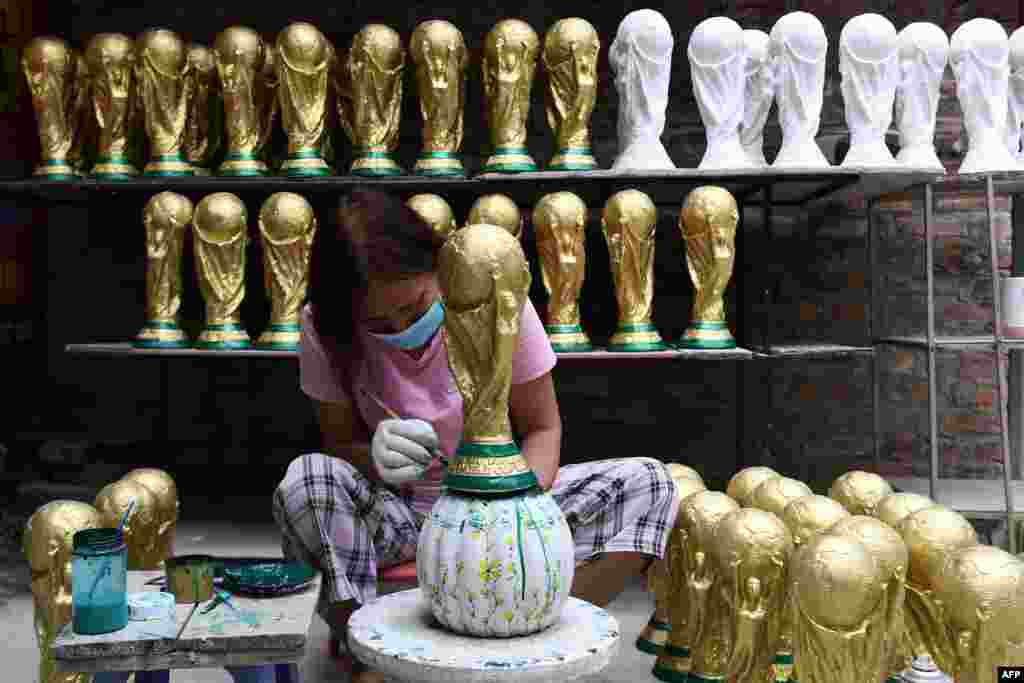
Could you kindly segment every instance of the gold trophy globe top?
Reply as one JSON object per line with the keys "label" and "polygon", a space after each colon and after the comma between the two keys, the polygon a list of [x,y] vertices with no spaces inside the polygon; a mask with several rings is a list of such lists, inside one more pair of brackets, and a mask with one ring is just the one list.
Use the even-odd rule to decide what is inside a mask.
{"label": "gold trophy globe top", "polygon": [[757,487],[767,479],[781,476],[771,468],[763,466],[750,466],[742,469],[731,478],[727,486],[726,493],[735,500],[743,507],[750,507],[750,499]]}
{"label": "gold trophy globe top", "polygon": [[905,517],[919,510],[936,505],[933,501],[926,496],[909,492],[900,492],[890,494],[883,498],[876,507],[873,516],[896,530]]}
{"label": "gold trophy globe top", "polygon": [[169,78],[181,77],[188,67],[188,56],[186,46],[177,34],[167,29],[157,28],[144,31],[139,37],[137,42],[138,52],[146,57],[155,69],[162,75]]}
{"label": "gold trophy globe top", "polygon": [[212,50],[204,45],[193,43],[187,47],[187,55],[188,61],[192,69],[206,78],[216,78],[216,62]]}
{"label": "gold trophy globe top", "polygon": [[785,507],[783,511],[782,520],[792,534],[794,544],[798,547],[804,545],[820,534],[826,532],[843,519],[847,518],[851,515],[842,505],[828,497],[817,495],[810,495],[793,499]]}
{"label": "gold trophy globe top", "polygon": [[278,34],[276,45],[278,56],[292,68],[301,73],[312,74],[324,69],[328,60],[330,50],[322,33],[314,25],[304,22],[296,22],[287,26]]}
{"label": "gold trophy globe top", "polygon": [[518,345],[521,314],[528,295],[531,278],[529,268],[520,243],[503,228],[487,225],[471,225],[455,232],[444,245],[439,255],[438,278],[445,306],[444,329],[450,367],[463,401],[464,422],[462,440],[453,461],[449,464],[445,484],[449,489],[467,492],[507,492],[533,488],[537,483],[536,477],[514,442],[508,410],[513,355]]}
{"label": "gold trophy globe top", "polygon": [[134,501],[132,510],[125,523],[123,531],[127,552],[129,570],[144,570],[159,569],[162,558],[157,557],[160,520],[157,497],[151,490],[140,483],[125,478],[103,487],[97,495],[94,504],[101,517],[103,527],[116,529]]}
{"label": "gold trophy globe top", "polygon": [[804,496],[813,495],[813,491],[804,483],[788,477],[767,478],[753,492],[749,501],[750,506],[771,512],[782,519],[786,505],[791,501]]}
{"label": "gold trophy globe top", "polygon": [[217,35],[213,49],[214,58],[217,64],[218,74],[224,89],[230,92],[244,85],[237,80],[242,76],[262,73],[265,57],[265,44],[260,35],[248,27],[233,26],[225,29]]}
{"label": "gold trophy globe top", "polygon": [[909,563],[909,556],[907,548],[902,538],[896,530],[875,518],[862,515],[852,515],[841,520],[833,526],[829,532],[834,535],[849,536],[856,539],[868,549],[872,556],[882,567],[884,574],[900,583],[905,581]]}
{"label": "gold trophy globe top", "polygon": [[1024,562],[1000,548],[979,545],[958,551],[949,558],[937,591],[956,647],[955,669],[951,672],[959,683],[986,683],[993,680],[997,666],[1024,666]]}
{"label": "gold trophy globe top", "polygon": [[275,245],[286,246],[304,238],[311,239],[317,225],[316,217],[313,208],[302,195],[289,192],[279,192],[270,196],[261,207],[258,221],[261,234],[264,239]]}
{"label": "gold trophy globe top", "polygon": [[[434,233],[445,239],[451,236],[458,228],[454,213],[450,205],[441,197],[435,194],[422,193],[410,197],[406,204],[431,226]],[[478,221],[475,223],[483,223],[487,221]]]}
{"label": "gold trophy globe top", "polygon": [[502,194],[490,194],[479,197],[471,207],[467,220],[467,224],[474,224],[485,223],[502,227],[519,240],[522,235],[524,218],[515,202],[507,196]]}
{"label": "gold trophy globe top", "polygon": [[674,482],[683,479],[691,479],[703,483],[705,482],[697,470],[689,466],[679,463],[669,463],[665,466]]}
{"label": "gold trophy globe top", "polygon": [[202,240],[210,244],[219,246],[231,244],[246,234],[247,224],[247,211],[245,205],[232,193],[220,192],[205,196],[196,206],[194,216],[194,228]]}
{"label": "gold trophy globe top", "polygon": [[140,468],[131,471],[122,478],[137,483],[150,491],[155,499],[155,510],[157,518],[156,540],[153,556],[146,559],[147,564],[160,567],[167,558],[173,556],[174,541],[180,506],[176,484],[173,478],[163,470],[151,468]]}
{"label": "gold trophy globe top", "polygon": [[853,515],[873,515],[878,504],[887,496],[893,492],[891,487],[885,479],[876,474],[863,471],[851,471],[842,475],[835,480],[829,490],[828,496],[839,502]]}
{"label": "gold trophy globe top", "polygon": [[129,36],[119,33],[100,33],[92,37],[87,44],[84,57],[90,73],[96,78],[101,74],[108,74],[116,91],[113,95],[118,98],[127,98],[131,95],[130,88],[132,84],[132,68],[135,62],[135,43]]}
{"label": "gold trophy globe top", "polygon": [[975,529],[962,515],[940,505],[934,505],[912,513],[902,520],[898,529],[908,548],[909,558],[908,581],[919,590],[932,591],[938,587],[945,563],[954,552],[962,548],[977,545],[978,541]]}
{"label": "gold trophy globe top", "polygon": [[147,234],[147,250],[149,258],[160,258],[165,255],[167,247],[167,240],[171,238],[173,231],[186,229],[192,220],[194,209],[192,202],[186,197],[175,192],[165,191],[157,194],[148,201],[143,212],[143,221]]}

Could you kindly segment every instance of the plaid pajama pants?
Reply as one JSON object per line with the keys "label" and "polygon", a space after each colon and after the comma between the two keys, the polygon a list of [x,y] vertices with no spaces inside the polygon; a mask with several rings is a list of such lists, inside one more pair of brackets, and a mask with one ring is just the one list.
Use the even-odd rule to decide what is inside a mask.
{"label": "plaid pajama pants", "polygon": [[[413,560],[424,517],[412,509],[409,497],[385,486],[373,484],[346,461],[317,453],[301,456],[291,463],[273,498],[273,514],[281,532],[284,557],[316,566],[324,573],[318,609],[322,612],[330,603],[355,599],[360,605],[375,599],[377,591],[377,570]],[[680,504],[674,485],[664,465],[655,459],[637,457],[605,460],[561,467],[551,492],[572,530],[577,562],[609,552],[637,552],[662,558]]]}

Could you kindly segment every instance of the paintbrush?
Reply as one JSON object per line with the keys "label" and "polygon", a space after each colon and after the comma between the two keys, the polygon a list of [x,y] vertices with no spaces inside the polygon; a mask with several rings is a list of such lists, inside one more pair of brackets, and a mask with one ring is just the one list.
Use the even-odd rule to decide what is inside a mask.
{"label": "paintbrush", "polygon": [[[362,393],[382,410],[391,418],[400,420],[403,419],[397,412],[392,409],[380,399],[373,394],[365,387],[360,387]],[[434,449],[434,453],[446,468],[448,465],[448,461],[439,449]]]}

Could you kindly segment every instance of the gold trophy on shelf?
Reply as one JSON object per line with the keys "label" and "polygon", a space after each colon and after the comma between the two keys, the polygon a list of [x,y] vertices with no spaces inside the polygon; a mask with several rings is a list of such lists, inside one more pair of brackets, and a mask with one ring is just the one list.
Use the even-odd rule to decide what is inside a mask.
{"label": "gold trophy on shelf", "polygon": [[540,44],[536,32],[526,23],[517,19],[506,19],[495,25],[485,38],[482,66],[483,85],[492,153],[482,169],[484,173],[511,173],[537,171],[537,165],[526,146],[531,90],[536,70]]}
{"label": "gold trophy on shelf", "polygon": [[466,223],[468,225],[484,223],[498,226],[505,229],[518,239],[522,238],[524,218],[515,202],[507,196],[502,194],[487,194],[476,199],[470,210]]}
{"label": "gold trophy on shelf", "polygon": [[155,537],[152,541],[145,544],[147,550],[143,558],[143,564],[149,569],[162,569],[166,560],[174,555],[174,545],[180,505],[175,481],[166,471],[153,468],[136,468],[121,478],[144,487],[153,495],[155,502],[155,514],[156,520]]}
{"label": "gold trophy on shelf", "polygon": [[260,86],[256,92],[257,113],[262,122],[256,148],[256,153],[267,165],[268,171],[277,164],[271,153],[270,143],[280,111],[281,106],[279,94],[280,86],[277,65],[279,58],[276,46],[271,44],[264,44],[264,60],[261,75]]}
{"label": "gold trophy on shelf", "polygon": [[160,192],[148,201],[143,212],[146,247],[146,322],[134,341],[134,346],[141,348],[187,348],[189,343],[185,333],[179,325],[179,312],[183,288],[182,257],[185,233],[192,221],[194,208],[192,202],[184,196],[171,192]]}
{"label": "gold trophy on shelf", "polygon": [[72,53],[75,63],[75,95],[71,107],[72,145],[67,156],[67,161],[79,178],[89,175],[91,156],[97,145],[98,126],[93,109],[91,99],[92,79],[89,66],[83,54],[73,48]]}
{"label": "gold trophy on shelf", "polygon": [[185,155],[197,176],[211,176],[210,164],[220,145],[220,126],[215,124],[214,117],[218,115],[219,104],[217,91],[219,84],[213,51],[203,45],[190,44],[187,52],[190,68],[188,78],[189,100],[184,142]]}
{"label": "gold trophy on shelf", "polygon": [[546,169],[556,171],[587,171],[597,169],[597,164],[591,152],[589,126],[597,95],[597,64],[600,47],[600,40],[596,31],[590,23],[580,18],[568,18],[557,21],[545,35],[542,59],[547,77],[547,120],[556,138],[557,152]]}
{"label": "gold trophy on shelf", "polygon": [[102,488],[96,496],[94,506],[100,515],[101,527],[116,528],[124,520],[123,532],[125,544],[127,548],[127,564],[129,570],[151,570],[160,568],[157,556],[159,519],[157,498],[153,491],[139,482],[127,479],[121,479]]}
{"label": "gold trophy on shelf", "polygon": [[592,347],[589,339],[581,327],[578,301],[584,280],[586,255],[585,248],[585,230],[587,219],[587,206],[578,196],[569,192],[557,192],[543,196],[534,208],[533,221],[544,286],[549,295],[545,325],[552,346],[556,352],[589,351]]}
{"label": "gold trophy on shelf", "polygon": [[355,176],[385,176],[400,175],[402,170],[392,156],[398,142],[405,61],[405,51],[398,33],[385,25],[371,24],[360,30],[354,38],[346,59],[339,69],[339,82],[337,86],[337,109],[342,126],[357,152],[350,171]]}
{"label": "gold trophy on shelf", "polygon": [[[407,201],[407,205],[429,224],[434,232],[442,238],[447,240],[458,228],[454,213],[449,204],[440,195],[423,193],[412,196]],[[486,221],[476,221],[470,224],[488,223]]]}
{"label": "gold trophy on shelf", "polygon": [[134,41],[126,35],[115,33],[104,33],[93,36],[86,48],[85,57],[91,76],[91,101],[99,131],[96,161],[90,174],[100,180],[124,180],[138,176],[138,170],[132,163],[129,152],[129,140],[131,124],[135,118],[134,106],[137,86],[135,82],[136,57]]}
{"label": "gold trophy on shelf", "polygon": [[41,154],[41,161],[32,174],[40,179],[65,181],[74,179],[76,174],[67,159],[74,141],[77,60],[71,47],[61,38],[46,36],[33,38],[22,51],[21,68],[29,86],[36,118]]}
{"label": "gold trophy on shelf", "polygon": [[310,249],[317,226],[316,216],[311,205],[300,195],[288,192],[280,192],[270,196],[264,203],[259,214],[259,229],[263,246],[265,287],[270,299],[271,311],[269,328],[262,334],[257,342],[258,347],[282,350],[294,350],[298,348],[300,333],[300,311],[306,297],[309,271]]}
{"label": "gold trophy on shelf", "polygon": [[768,479],[782,476],[772,469],[764,466],[751,466],[742,469],[733,476],[728,483],[726,493],[735,500],[743,507],[750,507],[750,499],[759,485]]}
{"label": "gold trophy on shelf", "polygon": [[463,141],[467,59],[466,47],[462,33],[451,23],[441,20],[431,20],[419,24],[413,32],[410,42],[410,55],[415,71],[423,130],[423,146],[414,168],[415,174],[426,176],[465,176],[464,167],[458,155]]}
{"label": "gold trophy on shelf", "polygon": [[224,30],[216,37],[213,50],[224,107],[224,125],[227,148],[225,156],[216,174],[223,176],[257,177],[266,175],[269,169],[259,157],[267,138],[268,110],[276,111],[276,91],[269,91],[265,70],[269,50],[258,33],[246,27],[233,26]]}
{"label": "gold trophy on shelf", "polygon": [[685,201],[680,215],[679,226],[686,245],[688,271],[695,287],[692,321],[679,343],[682,348],[703,349],[734,349],[736,344],[727,324],[723,297],[732,274],[735,256],[735,238],[739,215],[735,199],[726,189],[715,186],[703,186],[693,190]]}
{"label": "gold trophy on shelf", "polygon": [[24,553],[29,563],[31,574],[31,588],[34,610],[34,628],[39,649],[39,683],[91,683],[92,673],[57,671],[51,647],[57,636],[72,619],[72,582],[71,561],[74,534],[82,530],[102,527],[100,513],[91,505],[79,501],[56,500],[43,505],[34,512],[26,524],[22,539]]}
{"label": "gold trophy on shelf", "polygon": [[183,156],[184,133],[187,121],[189,91],[187,79],[190,68],[186,46],[176,34],[166,29],[152,29],[144,32],[137,40],[136,83],[140,92],[149,149],[149,160],[143,171],[143,175],[156,177],[193,176],[192,166]]}
{"label": "gold trophy on shelf", "polygon": [[302,177],[331,175],[331,171],[322,157],[321,145],[325,130],[327,96],[332,50],[323,34],[310,23],[299,22],[291,24],[280,32],[277,38],[275,59],[278,78],[278,99],[283,126],[288,138],[288,154],[279,171],[285,176]]}
{"label": "gold trophy on shelf", "polygon": [[654,291],[654,259],[657,210],[649,196],[636,190],[624,190],[613,195],[604,206],[601,223],[608,247],[618,307],[618,320],[616,330],[609,343],[609,351],[662,351],[667,347],[651,321],[652,304]]}
{"label": "gold trophy on shelf", "polygon": [[246,207],[238,197],[229,193],[219,192],[204,197],[197,205],[194,213],[193,224],[196,273],[206,309],[205,326],[196,343],[196,348],[217,350],[250,348],[250,339],[242,325],[239,310],[245,295],[245,273],[247,246],[249,239],[247,230],[248,218]]}

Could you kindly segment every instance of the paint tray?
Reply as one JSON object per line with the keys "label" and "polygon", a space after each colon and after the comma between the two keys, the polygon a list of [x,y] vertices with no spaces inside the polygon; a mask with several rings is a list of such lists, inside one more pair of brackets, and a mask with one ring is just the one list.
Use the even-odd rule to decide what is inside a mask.
{"label": "paint tray", "polygon": [[262,562],[224,568],[223,588],[229,591],[244,595],[270,597],[298,592],[308,587],[313,581],[316,575],[316,570],[305,564],[280,560],[269,560]]}

